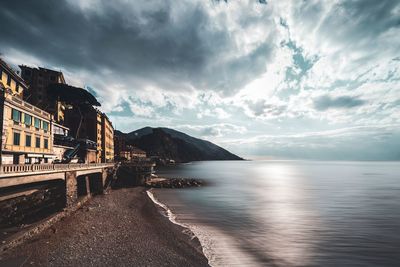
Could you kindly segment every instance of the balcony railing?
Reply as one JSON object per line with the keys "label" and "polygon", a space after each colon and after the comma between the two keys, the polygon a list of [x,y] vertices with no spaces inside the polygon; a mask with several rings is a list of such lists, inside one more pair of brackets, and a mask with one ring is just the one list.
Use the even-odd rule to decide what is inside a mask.
{"label": "balcony railing", "polygon": [[33,172],[54,171],[52,172],[63,171],[75,170],[86,169],[90,169],[102,167],[110,167],[114,166],[114,163],[88,163],[90,164],[84,163],[81,164],[77,163],[73,163],[69,164],[21,164],[17,165],[11,164],[0,165],[0,175],[3,174],[21,173],[26,172]]}

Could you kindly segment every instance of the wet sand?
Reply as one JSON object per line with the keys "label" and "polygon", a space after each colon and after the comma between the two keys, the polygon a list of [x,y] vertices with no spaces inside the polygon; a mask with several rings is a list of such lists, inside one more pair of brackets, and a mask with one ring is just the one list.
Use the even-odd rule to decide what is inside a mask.
{"label": "wet sand", "polygon": [[147,196],[144,187],[111,190],[108,194],[95,197],[72,215],[55,224],[49,229],[29,240],[23,244],[0,255],[0,266],[208,266],[207,260],[203,254],[199,241],[190,234],[187,229],[171,223],[167,217],[163,216],[155,205]]}

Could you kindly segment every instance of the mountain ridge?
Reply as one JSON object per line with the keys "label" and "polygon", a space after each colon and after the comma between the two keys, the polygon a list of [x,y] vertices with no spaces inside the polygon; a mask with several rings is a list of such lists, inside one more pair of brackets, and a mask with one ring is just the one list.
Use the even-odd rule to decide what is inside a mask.
{"label": "mountain ridge", "polygon": [[215,144],[209,141],[197,138],[176,130],[164,127],[144,127],[129,133],[123,133],[117,130],[115,134],[124,136],[127,144],[136,146],[147,152],[148,156],[153,156],[165,159],[171,159],[177,162],[185,162],[205,160],[243,160],[242,158]]}

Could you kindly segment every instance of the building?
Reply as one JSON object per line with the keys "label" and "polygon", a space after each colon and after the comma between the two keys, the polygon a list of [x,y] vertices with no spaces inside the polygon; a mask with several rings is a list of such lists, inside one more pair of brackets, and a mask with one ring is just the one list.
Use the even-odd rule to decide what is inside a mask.
{"label": "building", "polygon": [[61,162],[63,161],[63,157],[66,151],[74,148],[74,144],[69,136],[69,128],[68,128],[54,122],[52,124],[52,135],[53,149],[56,161]]}
{"label": "building", "polygon": [[20,99],[7,93],[6,91],[2,90],[1,95],[2,102],[1,107],[3,110],[2,123],[3,127],[2,144],[2,164],[20,164],[47,163],[51,162],[54,157],[52,143],[51,126],[51,115],[43,110],[39,109]]}
{"label": "building", "polygon": [[9,94],[23,98],[23,94],[27,89],[28,87],[24,80],[9,66],[0,58],[0,76],[1,80],[0,81],[5,89]]}
{"label": "building", "polygon": [[127,158],[125,155],[128,155],[124,153],[121,152],[126,152],[126,138],[120,134],[115,134],[114,137],[114,154],[117,160],[118,157]]}
{"label": "building", "polygon": [[47,87],[51,84],[57,83],[61,83],[65,84],[65,80],[62,72],[39,67],[40,68],[34,68],[23,65],[20,65],[21,73],[21,77],[26,81],[29,86],[28,90],[24,94],[24,100],[52,114],[56,122],[60,124],[64,124],[64,119],[65,103],[55,100],[48,96]]}
{"label": "building", "polygon": [[65,113],[65,124],[70,128],[71,134],[79,140],[82,139],[87,139],[92,141],[96,143],[96,162],[102,162],[102,149],[103,145],[102,126],[102,113],[97,109],[91,107],[86,112],[82,112],[82,118],[80,112],[75,108],[67,109]]}
{"label": "building", "polygon": [[146,152],[136,147],[132,146],[127,146],[127,150],[131,153],[130,154],[131,159],[135,159],[146,158],[147,156]]}
{"label": "building", "polygon": [[0,58],[0,72],[1,76],[0,89],[0,111],[2,139],[1,140],[1,164],[21,164],[44,163],[52,162],[54,156],[52,144],[52,126],[51,128],[52,115],[22,100],[23,94],[27,87],[23,80],[3,61]]}
{"label": "building", "polygon": [[102,115],[102,162],[113,162],[114,160],[114,129],[111,122],[104,112]]}
{"label": "building", "polygon": [[116,160],[128,160],[128,161],[136,159],[146,158],[147,156],[146,152],[132,145],[127,145],[126,141],[126,137],[122,134],[118,134],[114,136],[114,140],[115,156]]}
{"label": "building", "polygon": [[117,160],[126,160],[130,161],[131,160],[130,153],[129,151],[120,151],[118,155],[119,156]]}
{"label": "building", "polygon": [[129,161],[134,160],[138,160],[142,159],[147,158],[147,156],[146,152],[136,147],[131,145],[127,145],[124,149],[119,151],[118,154],[118,160],[127,160]]}

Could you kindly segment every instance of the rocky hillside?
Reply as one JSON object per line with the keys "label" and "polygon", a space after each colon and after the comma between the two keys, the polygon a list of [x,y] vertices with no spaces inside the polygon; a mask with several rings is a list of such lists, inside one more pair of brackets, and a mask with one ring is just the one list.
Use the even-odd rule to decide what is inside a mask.
{"label": "rocky hillside", "polygon": [[202,140],[172,129],[166,128],[156,128],[146,127],[127,134],[119,132],[115,133],[124,136],[127,143],[135,146],[147,152],[148,156],[157,156],[163,159],[172,159],[178,162],[185,162],[205,160],[241,160],[243,159],[218,146],[208,141]]}

